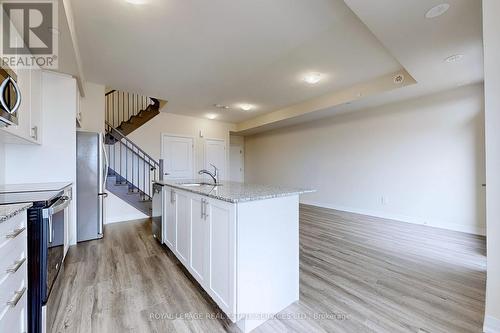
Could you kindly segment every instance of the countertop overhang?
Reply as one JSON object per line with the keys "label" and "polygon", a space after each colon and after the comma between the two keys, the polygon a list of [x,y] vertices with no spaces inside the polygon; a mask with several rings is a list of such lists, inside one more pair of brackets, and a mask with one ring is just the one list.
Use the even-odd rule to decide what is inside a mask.
{"label": "countertop overhang", "polygon": [[61,191],[73,185],[73,183],[68,181],[69,182],[59,182],[37,183],[11,184],[4,184],[0,185],[0,193],[9,193],[32,192]]}
{"label": "countertop overhang", "polygon": [[31,207],[33,205],[30,203],[22,203],[22,204],[0,205],[0,223],[6,221],[11,218],[17,215]]}
{"label": "countertop overhang", "polygon": [[198,180],[169,180],[157,181],[154,183],[210,197],[211,198],[233,203],[237,203],[244,202],[269,199],[315,192],[315,190],[280,186],[256,184],[245,183],[225,181],[221,181],[219,186],[208,185],[200,186],[185,186],[182,184],[197,183],[210,183],[205,180],[196,179]]}

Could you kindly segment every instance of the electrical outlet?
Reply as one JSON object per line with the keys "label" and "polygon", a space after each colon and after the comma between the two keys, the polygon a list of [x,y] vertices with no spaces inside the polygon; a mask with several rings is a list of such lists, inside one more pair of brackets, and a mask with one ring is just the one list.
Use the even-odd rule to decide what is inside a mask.
{"label": "electrical outlet", "polygon": [[387,198],[385,196],[381,196],[380,201],[381,205],[386,205],[387,203]]}

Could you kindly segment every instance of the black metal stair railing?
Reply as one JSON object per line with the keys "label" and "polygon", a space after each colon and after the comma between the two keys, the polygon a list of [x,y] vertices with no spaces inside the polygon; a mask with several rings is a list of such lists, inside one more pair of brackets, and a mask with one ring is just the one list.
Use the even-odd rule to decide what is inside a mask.
{"label": "black metal stair railing", "polygon": [[118,185],[129,185],[129,192],[140,192],[142,200],[151,200],[153,193],[152,181],[163,180],[163,160],[157,161],[124,135],[110,123],[106,121],[106,133],[108,137],[112,138],[112,142],[106,145],[108,155],[109,171],[112,175],[116,176],[116,181]]}
{"label": "black metal stair railing", "polygon": [[154,99],[149,97],[131,93],[114,90],[111,90],[105,94],[106,121],[110,123],[112,127],[116,128],[119,127],[122,122],[127,121],[133,116],[137,116],[141,110],[146,110],[148,106],[155,103]]}

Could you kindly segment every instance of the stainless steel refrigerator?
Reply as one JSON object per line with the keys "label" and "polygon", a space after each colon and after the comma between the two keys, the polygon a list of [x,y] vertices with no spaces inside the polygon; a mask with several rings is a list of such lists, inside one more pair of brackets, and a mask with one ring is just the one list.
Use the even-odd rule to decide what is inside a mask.
{"label": "stainless steel refrigerator", "polygon": [[107,196],[105,189],[108,171],[108,164],[103,134],[99,133],[78,131],[77,134],[77,234],[77,241],[79,242],[102,238],[103,236],[103,228],[105,217],[105,199]]}

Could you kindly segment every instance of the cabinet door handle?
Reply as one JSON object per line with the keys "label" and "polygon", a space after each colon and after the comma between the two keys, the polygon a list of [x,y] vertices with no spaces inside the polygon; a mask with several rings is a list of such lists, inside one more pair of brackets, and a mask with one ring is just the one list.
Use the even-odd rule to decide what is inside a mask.
{"label": "cabinet door handle", "polygon": [[22,265],[26,260],[26,258],[23,258],[23,259],[16,261],[15,261],[14,265],[10,268],[6,270],[7,273],[11,273],[12,274],[17,272]]}
{"label": "cabinet door handle", "polygon": [[16,229],[11,233],[6,235],[5,237],[8,239],[12,239],[16,237],[23,232],[26,228],[27,227],[23,227],[21,228]]}
{"label": "cabinet door handle", "polygon": [[175,203],[175,192],[172,188],[171,193],[171,202],[172,204]]}
{"label": "cabinet door handle", "polygon": [[14,307],[12,308],[16,307],[17,304],[24,294],[26,290],[26,287],[24,287],[20,290],[15,292],[15,296],[12,300],[7,302],[6,304],[9,306]]}
{"label": "cabinet door handle", "polygon": [[209,200],[205,200],[204,203],[205,206],[204,211],[205,211],[204,215],[205,219],[206,221],[206,219],[209,215],[208,213],[207,215],[208,201]]}
{"label": "cabinet door handle", "polygon": [[204,199],[201,199],[201,203],[200,207],[201,213],[201,219],[204,219]]}
{"label": "cabinet door handle", "polygon": [[36,141],[38,138],[38,128],[39,127],[35,126],[31,128],[31,138],[35,139]]}

